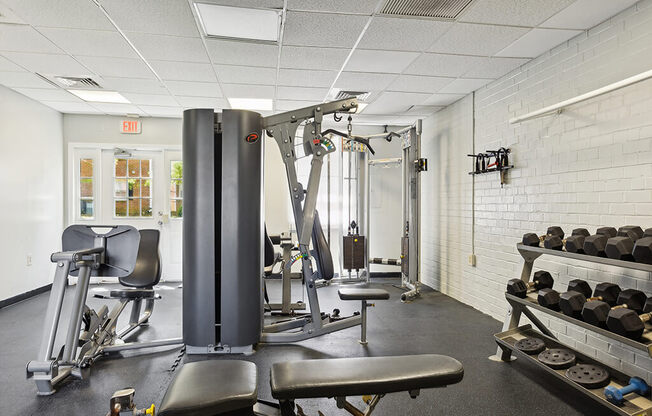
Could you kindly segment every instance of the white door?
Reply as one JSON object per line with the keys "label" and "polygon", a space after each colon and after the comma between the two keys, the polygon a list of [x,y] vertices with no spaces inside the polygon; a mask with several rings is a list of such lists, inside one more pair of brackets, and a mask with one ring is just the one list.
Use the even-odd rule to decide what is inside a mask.
{"label": "white door", "polygon": [[164,152],[164,162],[166,194],[166,201],[162,211],[157,211],[160,216],[159,220],[162,231],[160,247],[161,247],[162,257],[165,258],[164,272],[167,280],[181,280],[182,276],[182,233],[183,211],[183,168],[182,155],[180,151],[169,151]]}

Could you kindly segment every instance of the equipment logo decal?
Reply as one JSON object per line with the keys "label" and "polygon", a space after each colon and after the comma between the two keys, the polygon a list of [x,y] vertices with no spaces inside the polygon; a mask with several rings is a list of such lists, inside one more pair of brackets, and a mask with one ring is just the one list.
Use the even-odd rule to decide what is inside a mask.
{"label": "equipment logo decal", "polygon": [[259,133],[253,132],[246,136],[245,141],[249,143],[255,143],[259,138]]}

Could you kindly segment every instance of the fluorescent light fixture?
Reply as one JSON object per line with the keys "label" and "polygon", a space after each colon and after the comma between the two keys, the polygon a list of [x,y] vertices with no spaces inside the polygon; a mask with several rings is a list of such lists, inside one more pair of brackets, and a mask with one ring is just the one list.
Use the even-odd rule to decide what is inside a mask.
{"label": "fluorescent light fixture", "polygon": [[201,28],[206,36],[266,41],[271,42],[278,42],[281,22],[281,12],[277,10],[265,9],[256,9],[237,7],[224,6],[198,2],[194,3]]}
{"label": "fluorescent light fixture", "polygon": [[271,99],[240,98],[228,98],[228,100],[232,109],[254,110],[265,111],[271,111],[273,108],[273,100]]}
{"label": "fluorescent light fixture", "polygon": [[114,103],[131,103],[127,99],[117,92],[113,91],[84,90],[79,90],[69,89],[67,91],[75,95],[85,101],[91,102]]}

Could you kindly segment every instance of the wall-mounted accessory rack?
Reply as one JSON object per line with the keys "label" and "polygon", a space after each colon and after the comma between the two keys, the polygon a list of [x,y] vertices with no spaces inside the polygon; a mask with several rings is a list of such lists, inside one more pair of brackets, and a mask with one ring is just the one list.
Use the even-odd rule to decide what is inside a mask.
{"label": "wall-mounted accessory rack", "polygon": [[483,153],[478,153],[477,155],[471,154],[466,155],[473,158],[473,171],[469,172],[470,175],[475,175],[493,172],[499,172],[501,187],[504,185],[506,172],[515,166],[509,164],[509,157],[510,149],[502,147],[497,150],[488,150]]}
{"label": "wall-mounted accessory rack", "polygon": [[[646,353],[652,358],[652,326],[646,323],[646,330],[640,339],[634,340],[544,307],[538,304],[536,292],[531,292],[524,299],[506,293],[505,297],[510,306],[501,332],[493,335],[498,345],[497,355],[490,358],[507,362],[512,360],[512,354],[530,361],[618,414],[626,416],[652,415],[652,402],[649,394],[645,396],[630,394],[622,405],[618,406],[608,401],[604,394],[604,386],[592,389],[581,386],[565,376],[565,370],[556,370],[539,361],[536,355],[529,355],[522,352],[515,346],[516,342],[524,338],[533,337],[541,339],[547,348],[561,348],[569,350],[575,354],[578,363],[600,366],[608,370],[610,377],[609,385],[619,388],[626,386],[631,375],[624,374],[619,370],[599,362],[581,352],[560,343],[553,334],[532,311],[533,309],[581,327]],[[652,272],[652,265],[612,259],[529,246],[519,243],[516,247],[525,261],[520,278],[526,283],[530,281],[535,260],[544,254],[559,257],[625,268]],[[531,325],[518,326],[522,314],[528,317],[539,331],[534,330]]]}

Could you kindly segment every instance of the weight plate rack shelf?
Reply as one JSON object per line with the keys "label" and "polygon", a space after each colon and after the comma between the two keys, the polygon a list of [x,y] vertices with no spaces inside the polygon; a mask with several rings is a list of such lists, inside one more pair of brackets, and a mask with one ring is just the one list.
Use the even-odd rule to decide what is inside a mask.
{"label": "weight plate rack shelf", "polygon": [[501,349],[522,359],[530,361],[550,374],[570,385],[583,394],[597,401],[617,414],[625,416],[652,416],[652,402],[649,396],[645,397],[634,394],[627,395],[623,405],[617,406],[607,401],[604,394],[605,387],[590,389],[584,387],[568,379],[565,374],[567,369],[554,369],[540,362],[537,358],[537,354],[529,355],[515,348],[514,344],[523,338],[534,337],[543,340],[548,349],[557,348],[568,349],[575,354],[578,363],[598,365],[607,369],[610,375],[610,381],[609,385],[621,388],[627,384],[630,377],[618,370],[605,365],[592,358],[562,344],[555,339],[535,330],[528,324],[505,331],[494,335],[496,341]]}

